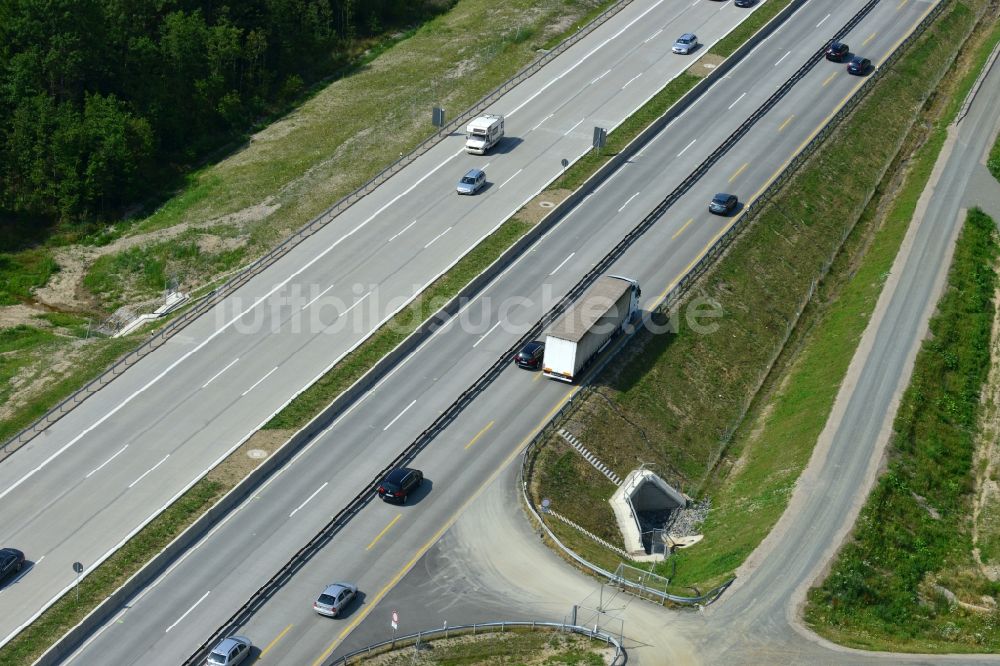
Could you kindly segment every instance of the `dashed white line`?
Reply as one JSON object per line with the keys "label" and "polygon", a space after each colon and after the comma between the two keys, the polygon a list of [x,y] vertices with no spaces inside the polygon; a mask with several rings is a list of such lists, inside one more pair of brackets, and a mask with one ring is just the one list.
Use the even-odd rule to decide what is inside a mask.
{"label": "dashed white line", "polygon": [[618,212],[622,212],[623,209],[636,197],[641,193],[637,192],[631,196],[618,210]]}
{"label": "dashed white line", "polygon": [[314,491],[311,495],[289,514],[289,518],[293,517],[296,513],[304,507],[317,495],[327,486],[329,482],[324,482],[318,489]]}
{"label": "dashed white line", "polygon": [[400,418],[415,404],[416,400],[415,399],[406,407],[395,417],[383,428],[383,432],[387,430]]}
{"label": "dashed white line", "polygon": [[499,186],[499,188],[501,188],[508,183],[515,177],[524,170],[522,169],[524,168],[520,169],[519,169]]}
{"label": "dashed white line", "polygon": [[642,74],[640,73],[635,76],[623,85],[621,89],[623,90],[630,84],[640,77]]}
{"label": "dashed white line", "polygon": [[227,370],[237,363],[239,359],[239,356],[231,362],[207,381],[206,383],[202,385],[202,389],[206,388],[210,384]]}
{"label": "dashed white line", "polygon": [[564,133],[564,137],[570,134],[577,127],[584,122],[585,118],[583,119],[582,119],[570,128]]}
{"label": "dashed white line", "polygon": [[172,624],[166,628],[165,633],[170,631],[174,627],[178,624],[189,614],[209,595],[210,591],[206,591],[205,594],[182,615]]}
{"label": "dashed white line", "polygon": [[371,290],[365,294],[359,298],[350,306],[343,311],[340,315],[341,316],[345,315],[351,311],[372,294]]}
{"label": "dashed white line", "polygon": [[677,157],[679,157],[683,155],[696,141],[696,139],[693,139],[690,143],[685,146],[677,155]]}
{"label": "dashed white line", "polygon": [[663,29],[661,29],[663,28],[659,29],[644,41],[643,43],[647,43],[662,33]]}
{"label": "dashed white line", "polygon": [[145,477],[156,469],[166,461],[170,456],[170,454],[167,454],[155,465],[149,469],[132,482],[128,487],[130,489],[141,481]]}
{"label": "dashed white line", "polygon": [[502,323],[502,321],[499,321],[495,324],[485,333],[473,344],[473,348],[477,347],[486,337]]}
{"label": "dashed white line", "polygon": [[575,251],[568,256],[557,266],[555,268],[549,275],[550,276],[554,275],[557,271],[565,265],[575,254]]}
{"label": "dashed white line", "polygon": [[595,84],[596,83],[603,78],[613,70],[609,69],[591,81],[591,85]]}
{"label": "dashed white line", "polygon": [[533,131],[537,129],[547,120],[553,117],[555,113],[551,114],[550,114],[544,118],[537,124],[533,127],[530,129]]}
{"label": "dashed white line", "polygon": [[435,242],[442,237],[451,230],[454,226],[449,226],[449,227],[429,241],[424,247],[424,250],[428,248]]}
{"label": "dashed white line", "polygon": [[88,478],[108,464],[129,447],[128,443],[119,450],[111,456],[104,462],[100,465],[89,472],[84,478]]}
{"label": "dashed white line", "polygon": [[413,220],[410,224],[406,225],[403,229],[388,239],[388,243],[396,239],[415,224],[416,224],[417,220]]}
{"label": "dashed white line", "polygon": [[816,23],[816,28],[819,28],[826,20],[830,18],[831,14],[827,14],[817,25]]}
{"label": "dashed white line", "polygon": [[774,66],[776,67],[789,55],[790,55],[791,51],[787,51],[778,61],[776,61]]}
{"label": "dashed white line", "polygon": [[746,92],[743,92],[728,108],[730,111],[746,94]]}
{"label": "dashed white line", "polygon": [[276,371],[279,368],[276,366],[270,371],[262,377],[245,391],[241,394],[241,398],[245,396],[260,384],[268,377]]}

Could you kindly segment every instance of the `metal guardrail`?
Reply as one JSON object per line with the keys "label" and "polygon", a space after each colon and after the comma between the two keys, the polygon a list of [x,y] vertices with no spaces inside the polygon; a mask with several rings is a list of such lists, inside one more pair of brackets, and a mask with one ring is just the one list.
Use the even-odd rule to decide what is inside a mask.
{"label": "metal guardrail", "polygon": [[450,122],[425,139],[406,155],[399,158],[352,192],[342,198],[266,254],[245,267],[154,334],[136,349],[121,357],[99,376],[61,401],[34,422],[0,445],[0,463],[45,429],[123,373],[130,366],[159,347],[193,321],[219,303],[342,213],[457,130],[468,120],[481,112],[507,92],[535,74],[546,65],[603,24],[634,0],[619,0],[557,46],[541,55],[509,79],[492,90]]}
{"label": "metal guardrail", "polygon": [[[463,412],[465,408],[499,376],[524,344],[535,337],[558,317],[639,238],[730,149],[813,67],[822,59],[827,43],[819,49],[680,184],[646,216],[559,301],[510,347],[409,445],[375,477],[266,583],[198,648],[184,663],[192,666],[201,660],[213,644],[241,626],[341,530],[374,496],[378,482],[393,468],[405,466]],[[658,310],[667,309],[675,303],[739,233],[745,220],[765,202],[767,194],[784,182],[784,178],[777,178],[767,191],[745,209],[730,228],[702,257],[692,270],[667,294]],[[836,33],[831,41],[835,41],[847,34],[881,0],[871,0]],[[707,594],[692,598],[671,595],[668,600],[678,603],[699,603],[716,598],[731,584],[732,580]],[[812,150],[827,133],[821,132],[808,146]],[[783,174],[802,163],[800,159],[793,159]],[[553,417],[553,421],[563,414],[572,399]],[[615,575],[600,569],[601,574],[615,580]],[[633,585],[630,581],[615,581],[627,586]],[[874,73],[866,84],[875,78]]]}
{"label": "metal guardrail", "polygon": [[[907,38],[903,40],[878,69],[869,76],[859,90],[837,112],[824,127],[786,166],[757,199],[750,203],[730,229],[704,254],[702,258],[678,283],[651,312],[667,312],[682,299],[690,287],[743,230],[746,221],[755,215],[814,152],[817,148],[866,95],[912,41],[921,35],[929,24],[942,12],[949,0],[941,0],[924,18]],[[534,462],[533,451],[568,414],[588,391],[588,387],[581,387],[551,418],[547,426],[539,431],[526,448],[522,461],[521,478],[522,495],[529,509],[549,538],[582,567],[614,582],[636,588],[641,587],[643,592],[676,603],[691,605],[713,602],[735,581],[735,577],[701,597],[673,597],[652,588],[646,588],[625,580],[584,559],[560,541],[541,518],[527,488]],[[623,348],[633,332],[612,349],[590,375],[594,376]],[[860,21],[860,15],[856,16],[836,34],[833,42],[843,36]],[[872,0],[858,14],[869,12],[879,0]],[[818,52],[821,59],[825,47]],[[815,53],[807,64],[816,58]]]}
{"label": "metal guardrail", "polygon": [[325,663],[330,666],[339,664],[349,665],[354,657],[370,656],[386,649],[394,649],[396,644],[414,641],[417,646],[421,641],[439,638],[448,638],[452,634],[475,634],[484,629],[494,632],[498,629],[502,633],[508,628],[529,628],[533,630],[539,628],[552,629],[579,634],[603,641],[615,647],[616,651],[611,666],[622,666],[627,663],[627,653],[618,638],[598,629],[560,623],[533,621],[532,622],[518,621],[514,622],[497,622],[455,626],[413,633],[401,636],[356,650]]}

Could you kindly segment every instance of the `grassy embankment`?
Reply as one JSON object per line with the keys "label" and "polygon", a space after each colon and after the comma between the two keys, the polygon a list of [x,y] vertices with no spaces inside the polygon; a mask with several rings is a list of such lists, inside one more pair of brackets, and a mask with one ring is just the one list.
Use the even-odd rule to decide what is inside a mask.
{"label": "grassy embankment", "polygon": [[[725,312],[714,335],[696,335],[684,327],[677,335],[644,336],[637,341],[614,373],[597,380],[603,398],[589,397],[568,424],[597,456],[623,477],[640,460],[654,463],[656,472],[689,494],[712,498],[714,508],[704,527],[705,541],[677,556],[677,588],[708,586],[726,579],[762,539],[783,511],[793,486],[808,457],[895,253],[943,139],[943,125],[936,126],[931,140],[917,158],[892,211],[883,219],[884,200],[868,200],[877,189],[896,186],[880,175],[893,163],[926,95],[934,89],[975,18],[967,6],[959,3],[934,23],[790,183],[707,278],[700,294],[720,301]],[[553,499],[553,507],[607,540],[621,543],[607,501],[614,487],[555,438],[541,453],[538,495]],[[776,368],[791,368],[793,373],[766,381],[764,395],[774,393],[771,403],[757,405],[731,440],[731,433],[819,269],[836,251],[845,230],[861,219],[804,314]],[[549,526],[581,553],[606,566],[614,567],[618,559],[567,527],[553,521]],[[967,89],[974,77],[949,77],[947,85]],[[925,130],[920,123],[910,144],[923,142]],[[587,488],[587,501],[578,499],[579,488]]]}
{"label": "grassy embankment", "polygon": [[[842,548],[825,582],[811,591],[805,619],[818,633],[838,642],[865,649],[929,652],[994,652],[1000,649],[999,613],[1000,583],[990,579],[981,568],[1000,565],[996,544],[982,549],[983,563],[975,561],[973,537],[977,472],[974,463],[982,403],[979,397],[990,367],[997,275],[995,269],[1000,252],[995,222],[980,210],[970,211],[958,242],[944,295],[930,324],[930,335],[917,356],[910,385],[902,397],[888,454],[889,466],[874,488],[856,524],[852,539]],[[985,443],[998,456],[996,439]]]}
{"label": "grassy embankment", "polygon": [[518,629],[509,629],[505,632],[436,640],[430,643],[432,649],[415,652],[411,646],[368,658],[362,657],[351,663],[374,664],[381,666],[408,666],[413,664],[443,666],[462,666],[476,664],[516,664],[526,666],[599,666],[606,663],[601,653],[608,651],[607,644],[576,634],[564,634],[544,630],[526,631]]}
{"label": "grassy embankment", "polygon": [[[44,286],[59,270],[59,261],[82,262],[82,278],[75,288],[71,283],[56,300],[75,303],[68,309],[60,305],[66,326],[38,316],[19,323],[51,334],[43,345],[23,346],[0,357],[0,441],[6,440],[108,366],[110,361],[142,342],[137,335],[129,343],[85,336],[88,320],[99,323],[119,304],[134,306],[158,297],[169,277],[178,276],[182,289],[196,292],[259,255],[340,198],[362,184],[433,131],[427,109],[439,103],[452,110],[465,108],[536,57],[538,44],[575,33],[581,20],[609,6],[613,0],[519,0],[499,5],[482,0],[464,0],[452,10],[405,35],[391,37],[370,51],[350,74],[318,90],[291,114],[254,135],[250,143],[236,154],[190,174],[185,188],[148,216],[115,223],[83,237],[74,229],[58,229],[47,239],[31,239],[31,248],[0,254],[0,306],[31,302],[33,289]],[[498,23],[511,28],[484,37],[478,28],[487,9]],[[18,240],[5,235],[2,242],[19,247]]]}

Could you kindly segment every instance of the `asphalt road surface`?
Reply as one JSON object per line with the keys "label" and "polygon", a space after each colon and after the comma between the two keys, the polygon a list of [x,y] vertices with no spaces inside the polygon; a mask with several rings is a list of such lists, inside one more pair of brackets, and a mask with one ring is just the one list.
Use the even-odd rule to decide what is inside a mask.
{"label": "asphalt road surface", "polygon": [[[712,44],[748,14],[729,5],[659,0],[632,4],[489,109],[506,115],[508,138],[487,157],[464,154],[464,136],[449,137],[132,368],[0,464],[0,544],[21,548],[32,565],[26,574],[0,592],[0,645],[74,583],[73,562],[81,561],[89,572],[380,324],[460,258],[561,171],[563,158],[572,162],[590,146],[593,126],[614,127],[696,58],[671,55],[673,34],[695,29],[705,44]],[[458,197],[454,191],[458,178],[472,166],[485,167],[490,185],[476,197]]]}
{"label": "asphalt road surface", "polygon": [[[718,85],[472,302],[460,317],[441,329],[375,390],[339,420],[150,589],[135,599],[76,656],[75,663],[176,663],[201,642],[362,487],[385,463],[408,444],[520,335],[524,324],[534,321],[678,183],[819,47],[862,6],[861,2],[830,6],[810,2]],[[470,502],[514,458],[525,441],[575,389],[511,367],[490,386],[416,458],[430,483],[411,506],[394,507],[377,502],[370,504],[241,629],[280,663],[322,663],[448,528]],[[723,187],[751,199],[862,83],[834,63],[821,62],[637,243],[624,254],[610,272],[637,277],[646,287],[645,304],[653,303],[734,220],[708,215],[705,202]],[[931,3],[881,3],[849,35],[880,62],[931,7]],[[309,605],[325,584],[339,579],[358,582],[364,597],[341,620],[318,617]],[[605,78],[628,76],[613,70]],[[660,28],[646,25],[650,35]]]}
{"label": "asphalt road surface", "polygon": [[875,478],[901,394],[907,384],[916,353],[944,281],[954,243],[966,209],[978,205],[1000,221],[1000,187],[983,165],[1000,125],[1000,66],[993,66],[967,117],[953,128],[872,320],[852,364],[827,427],[780,523],[739,572],[738,582],[705,611],[676,612],[619,593],[575,572],[542,544],[515,507],[518,501],[514,464],[409,571],[337,650],[341,653],[390,638],[388,619],[392,610],[399,612],[401,634],[451,624],[519,619],[561,620],[578,604],[582,623],[625,634],[630,664],[721,664],[998,663],[1000,657],[991,655],[899,655],[858,651],[831,644],[804,628],[798,617],[808,587],[822,578],[822,571],[850,529]]}

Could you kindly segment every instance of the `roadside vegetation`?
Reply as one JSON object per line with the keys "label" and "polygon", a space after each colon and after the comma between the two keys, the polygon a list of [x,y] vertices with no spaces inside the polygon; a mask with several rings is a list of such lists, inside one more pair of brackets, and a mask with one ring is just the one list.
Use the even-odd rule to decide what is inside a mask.
{"label": "roadside vegetation", "polygon": [[[119,219],[105,212],[98,222],[77,228],[0,224],[0,329],[23,325],[53,334],[47,347],[23,347],[0,357],[0,392],[10,396],[0,407],[0,439],[5,440],[102,371],[118,354],[140,345],[139,335],[126,344],[91,335],[83,339],[37,315],[54,313],[91,321],[93,330],[121,305],[136,311],[156,305],[168,283],[193,294],[204,290],[254,259],[432,134],[429,109],[437,104],[456,114],[538,56],[537,48],[550,40],[557,42],[578,29],[580,21],[609,6],[612,0],[518,0],[499,4],[481,0],[463,0],[446,13],[401,33],[385,22],[376,38],[359,41],[359,50],[341,79],[306,92],[305,102],[284,117],[252,135],[239,150],[219,161],[188,173],[180,190],[152,212]],[[485,14],[507,29],[484,36],[480,28]]]}
{"label": "roadside vegetation", "polygon": [[[981,50],[962,60],[949,76],[942,78],[975,23],[982,2],[954,3],[917,41],[772,202],[702,282],[696,296],[718,300],[725,313],[713,335],[695,335],[681,323],[677,334],[643,335],[596,381],[595,392],[580,403],[565,425],[600,459],[622,477],[643,461],[671,484],[695,498],[711,500],[712,510],[703,528],[705,539],[658,569],[673,578],[674,591],[684,594],[693,586],[704,590],[727,579],[760,542],[781,515],[830,410],[834,396],[882,286],[944,138],[944,130],[979,70]],[[533,481],[535,498],[549,497],[553,508],[604,539],[622,544],[607,501],[615,488],[555,436],[541,449]],[[583,544],[595,563],[614,569],[619,558],[558,521],[547,521],[550,528],[570,545]],[[783,341],[822,266],[832,260],[830,271],[820,282],[783,348]],[[587,486],[591,501],[580,503],[572,490]]]}
{"label": "roadside vegetation", "polygon": [[[996,548],[996,501],[983,505],[977,476],[1000,460],[995,423],[983,421],[982,389],[992,364],[1000,363],[997,340],[993,340],[991,360],[991,330],[999,330],[995,315],[998,249],[996,223],[979,209],[969,212],[956,248],[946,290],[930,323],[930,336],[917,356],[910,385],[901,401],[888,454],[888,468],[874,488],[857,521],[851,540],[843,547],[823,585],[811,590],[805,616],[810,626],[831,640],[866,649],[926,652],[994,652],[1000,649],[1000,553]],[[980,549],[974,535],[983,524],[989,537]],[[977,446],[986,448],[977,471]],[[989,429],[990,437],[978,436],[984,426]],[[995,398],[997,386],[988,389]]]}
{"label": "roadside vegetation", "polygon": [[532,631],[516,628],[511,628],[502,633],[483,633],[423,642],[420,651],[409,645],[377,656],[352,659],[352,663],[367,664],[371,666],[408,666],[412,664],[442,666],[462,666],[476,664],[494,665],[513,664],[528,666],[601,666],[609,662],[606,656],[614,655],[614,648],[609,649],[606,643],[573,633],[564,633],[542,629]]}

